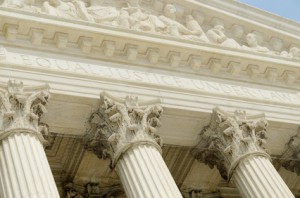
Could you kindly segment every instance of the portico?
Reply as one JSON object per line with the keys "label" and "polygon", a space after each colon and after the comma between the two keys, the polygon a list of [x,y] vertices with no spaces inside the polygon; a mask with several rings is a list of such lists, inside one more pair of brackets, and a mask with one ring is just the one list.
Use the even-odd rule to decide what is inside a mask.
{"label": "portico", "polygon": [[179,197],[191,198],[214,197],[300,197],[299,155],[300,97],[300,52],[299,24],[247,6],[238,2],[229,0],[166,1],[162,0],[121,1],[106,1],[96,4],[86,4],[82,1],[64,2],[59,5],[52,2],[19,2],[6,0],[0,7],[0,110],[0,161],[1,165],[0,178],[1,198],[30,197]]}

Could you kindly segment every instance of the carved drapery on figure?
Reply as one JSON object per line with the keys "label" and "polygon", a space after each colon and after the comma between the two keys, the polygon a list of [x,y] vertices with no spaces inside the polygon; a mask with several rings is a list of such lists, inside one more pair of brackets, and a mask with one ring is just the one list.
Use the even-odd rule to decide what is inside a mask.
{"label": "carved drapery on figure", "polygon": [[222,46],[227,47],[235,48],[239,49],[240,47],[240,45],[233,39],[227,37],[225,33],[225,29],[223,25],[216,25],[211,29],[207,31],[207,36],[212,43],[219,44]]}
{"label": "carved drapery on figure", "polygon": [[45,106],[49,98],[49,88],[47,85],[39,87],[24,87],[22,82],[14,81],[9,81],[7,88],[0,88],[0,140],[1,140],[13,134],[21,132],[31,133],[36,135],[42,143],[46,143],[42,135],[47,135],[48,131],[48,127],[45,123],[40,123],[40,119],[41,115],[47,112]]}
{"label": "carved drapery on figure", "polygon": [[246,40],[247,46],[243,46],[244,49],[249,50],[265,53],[273,53],[266,47],[262,47],[264,46],[259,45],[259,41],[258,40],[257,35],[254,34],[254,33],[250,33],[246,35]]}
{"label": "carved drapery on figure", "polygon": [[195,158],[207,164],[210,168],[217,167],[221,175],[225,179],[230,179],[234,170],[240,161],[250,155],[264,156],[269,157],[265,148],[265,144],[267,139],[267,135],[266,128],[268,124],[263,114],[254,116],[247,116],[245,111],[237,111],[232,115],[216,108],[213,111],[210,125],[204,127],[200,134],[200,141],[196,147],[194,148],[192,152]]}
{"label": "carved drapery on figure", "polygon": [[286,147],[287,147],[285,151],[279,160],[280,165],[281,165],[286,169],[292,172],[295,172],[299,177],[300,175],[300,127],[297,134],[291,137],[291,138],[287,144]]}
{"label": "carved drapery on figure", "polygon": [[114,167],[120,156],[123,153],[128,149],[137,144],[151,144],[159,150],[161,151],[162,141],[156,133],[156,128],[160,126],[160,118],[163,111],[158,100],[156,100],[145,102],[139,102],[137,97],[131,97],[127,96],[125,100],[113,97],[103,92],[100,97],[100,107],[98,111],[92,114],[89,121],[90,125],[90,129],[89,129],[85,139],[85,147],[89,150],[93,151],[100,158],[112,158],[112,167]]}

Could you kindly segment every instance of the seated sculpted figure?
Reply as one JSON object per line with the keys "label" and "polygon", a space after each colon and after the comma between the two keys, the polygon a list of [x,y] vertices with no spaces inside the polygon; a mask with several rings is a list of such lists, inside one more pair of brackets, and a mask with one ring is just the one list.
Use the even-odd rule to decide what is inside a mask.
{"label": "seated sculpted figure", "polygon": [[300,49],[297,47],[291,47],[289,51],[290,52],[285,51],[281,52],[281,53],[280,55],[285,57],[292,58],[300,58]]}
{"label": "seated sculpted figure", "polygon": [[51,0],[43,2],[43,6],[42,11],[50,15],[58,16],[61,17],[74,19],[78,18],[77,13],[77,11],[73,3],[71,2],[65,2],[61,0]]}
{"label": "seated sculpted figure", "polygon": [[193,17],[192,15],[187,15],[186,18],[186,26],[189,30],[193,32],[194,35],[191,35],[187,37],[194,40],[196,40],[204,42],[209,42],[209,41],[206,35],[199,24]]}
{"label": "seated sculpted figure", "polygon": [[128,5],[128,10],[130,14],[130,18],[129,18],[131,26],[131,29],[145,31],[157,32],[161,32],[166,26],[165,25],[157,16],[150,14],[149,14],[144,10],[141,9],[139,5],[139,0],[128,0],[129,4]]}
{"label": "seated sculpted figure", "polygon": [[209,39],[212,43],[219,44],[225,47],[238,48],[239,50],[240,46],[234,39],[228,38],[225,34],[225,30],[223,25],[217,25],[212,28],[213,29],[208,30],[206,34]]}
{"label": "seated sculpted figure", "polygon": [[99,5],[100,0],[90,0],[90,4],[88,8],[87,7],[87,12],[90,14],[94,21],[94,22],[99,23],[113,24],[113,21],[116,20],[119,15],[119,11],[114,7],[104,6]]}
{"label": "seated sculpted figure", "polygon": [[197,34],[197,33],[190,30],[180,23],[176,21],[176,13],[177,11],[175,6],[171,4],[167,4],[164,8],[164,16],[160,16],[159,18],[166,26],[165,33],[169,34],[173,36],[188,35],[193,35]]}
{"label": "seated sculpted figure", "polygon": [[243,46],[243,49],[251,50],[254,51],[266,53],[270,53],[270,50],[266,47],[261,46],[259,45],[257,35],[256,35],[253,33],[248,33],[246,37],[246,41],[248,46]]}

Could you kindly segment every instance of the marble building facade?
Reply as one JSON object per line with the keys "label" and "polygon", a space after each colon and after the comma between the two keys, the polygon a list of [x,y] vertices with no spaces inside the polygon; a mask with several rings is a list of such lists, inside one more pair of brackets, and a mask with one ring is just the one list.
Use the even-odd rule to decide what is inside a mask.
{"label": "marble building facade", "polygon": [[108,0],[72,1],[54,0],[48,1],[2,0],[0,9],[0,198],[49,198],[64,197],[68,198],[119,197],[163,197],[205,198],[262,197],[300,197],[300,24],[231,0]]}

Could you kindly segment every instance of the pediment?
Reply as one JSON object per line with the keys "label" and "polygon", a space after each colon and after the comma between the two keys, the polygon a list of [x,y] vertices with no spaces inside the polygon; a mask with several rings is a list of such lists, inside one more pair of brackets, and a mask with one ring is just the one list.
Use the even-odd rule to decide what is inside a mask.
{"label": "pediment", "polygon": [[292,58],[300,58],[300,37],[298,36],[300,32],[300,24],[296,23],[231,0],[220,1],[216,0],[209,1],[201,0],[191,0],[187,1],[177,0],[170,1],[164,0],[90,0],[87,2],[83,0],[68,1],[58,0],[41,1],[37,0],[28,1],[22,0],[3,0],[1,7],[7,7],[26,11],[39,14],[39,17],[47,16],[53,16],[59,18],[65,18],[73,20],[79,20],[101,25],[111,26],[117,28],[143,32],[180,38],[180,39],[223,46],[231,48],[246,50]]}
{"label": "pediment", "polygon": [[3,0],[0,9],[0,28],[6,40],[2,40],[0,44],[16,47],[10,51],[17,52],[19,47],[45,52],[60,53],[66,56],[75,56],[81,58],[90,58],[102,61],[116,62],[139,67],[160,69],[188,74],[247,81],[253,81],[273,86],[274,82],[279,83],[285,87],[298,89],[300,82],[300,24],[248,6],[239,2],[230,0],[123,0],[90,0],[86,2],[82,0],[51,0],[47,1],[41,0]]}

